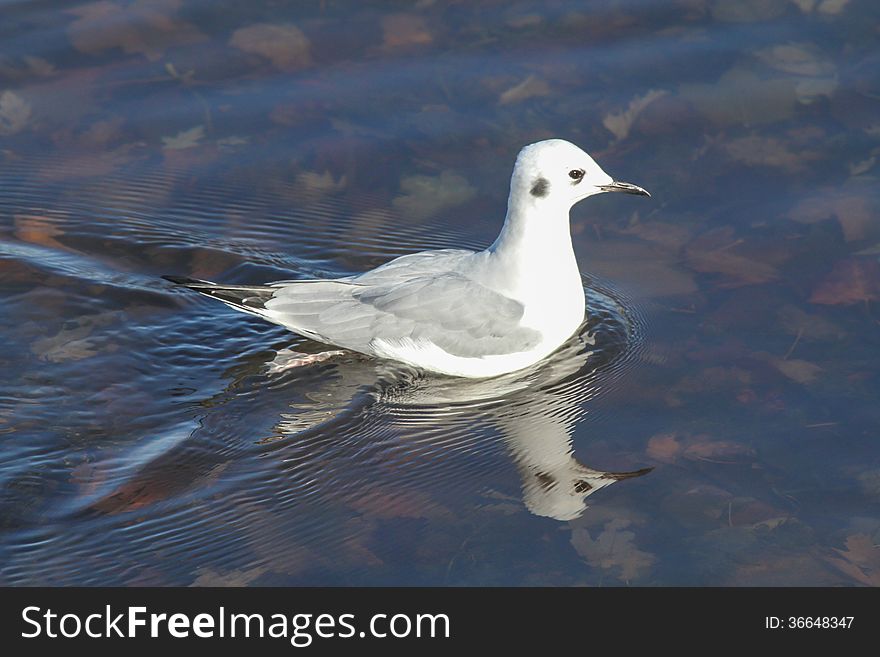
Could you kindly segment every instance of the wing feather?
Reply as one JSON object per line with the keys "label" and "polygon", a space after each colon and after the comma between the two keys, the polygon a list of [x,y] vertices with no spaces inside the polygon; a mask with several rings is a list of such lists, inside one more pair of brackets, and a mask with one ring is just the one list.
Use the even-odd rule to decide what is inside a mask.
{"label": "wing feather", "polygon": [[377,277],[381,282],[372,285],[360,280],[299,283],[291,282],[279,287],[265,304],[267,317],[294,330],[306,331],[333,344],[368,353],[377,339],[390,344],[408,341],[434,344],[453,356],[477,357],[528,350],[539,342],[541,337],[537,331],[520,324],[524,309],[522,304],[457,273],[414,275],[403,280],[396,276]]}

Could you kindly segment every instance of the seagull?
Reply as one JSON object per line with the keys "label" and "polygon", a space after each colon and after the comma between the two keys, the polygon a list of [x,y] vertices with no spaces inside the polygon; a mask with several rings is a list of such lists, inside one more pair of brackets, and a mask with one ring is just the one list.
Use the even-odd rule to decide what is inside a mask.
{"label": "seagull", "polygon": [[[585,317],[585,295],[571,240],[569,213],[572,206],[583,199],[606,191],[651,196],[644,188],[612,179],[586,152],[566,140],[550,139],[525,146],[517,156],[511,179],[506,218],[498,238],[484,251],[457,249],[430,250],[401,256],[364,273],[335,279],[287,280],[261,285],[227,285],[167,275],[165,279],[282,326],[312,340],[373,357],[401,362],[419,369],[457,377],[486,378],[517,371],[541,361],[565,343],[577,330]],[[340,352],[334,351],[316,355],[316,361]]]}

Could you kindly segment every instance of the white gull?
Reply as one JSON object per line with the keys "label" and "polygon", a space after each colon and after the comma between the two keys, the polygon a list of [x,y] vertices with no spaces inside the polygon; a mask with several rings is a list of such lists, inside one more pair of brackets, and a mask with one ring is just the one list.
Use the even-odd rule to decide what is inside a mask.
{"label": "white gull", "polygon": [[403,362],[422,369],[454,376],[478,378],[495,376],[528,367],[554,352],[579,328],[585,316],[585,295],[570,235],[569,212],[574,203],[601,192],[621,192],[650,196],[643,188],[611,179],[586,152],[565,140],[553,139],[530,144],[520,151],[513,170],[506,219],[497,240],[483,252],[455,249],[426,251],[402,256],[365,273],[337,279],[289,280],[254,286],[226,285],[179,277],[165,278],[318,341],[371,356]]}

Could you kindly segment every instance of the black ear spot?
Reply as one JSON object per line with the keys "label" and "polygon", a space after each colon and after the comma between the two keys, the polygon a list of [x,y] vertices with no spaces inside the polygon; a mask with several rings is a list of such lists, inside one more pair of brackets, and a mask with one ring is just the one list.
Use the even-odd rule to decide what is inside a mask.
{"label": "black ear spot", "polygon": [[542,177],[538,177],[535,181],[531,188],[530,192],[533,196],[541,198],[547,196],[549,189],[549,181]]}

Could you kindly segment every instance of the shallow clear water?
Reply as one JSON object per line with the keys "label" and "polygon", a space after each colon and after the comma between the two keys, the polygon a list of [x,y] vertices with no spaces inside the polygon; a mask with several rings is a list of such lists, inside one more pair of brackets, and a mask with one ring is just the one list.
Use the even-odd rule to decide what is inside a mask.
{"label": "shallow clear water", "polygon": [[[198,0],[117,0],[91,3],[0,2],[0,366],[0,582],[10,584],[880,585],[880,463],[878,459],[880,300],[880,104],[879,7],[868,0],[714,0],[506,3],[239,3]],[[647,187],[653,199],[594,197],[573,209],[572,228],[591,313],[580,334],[540,367],[490,381],[457,381],[351,355],[281,374],[266,371],[280,348],[317,352],[322,346],[163,282],[162,273],[238,283],[356,273],[398,255],[427,248],[487,246],[501,227],[512,161],[521,145],[547,137],[564,137],[588,149],[611,175]]]}

